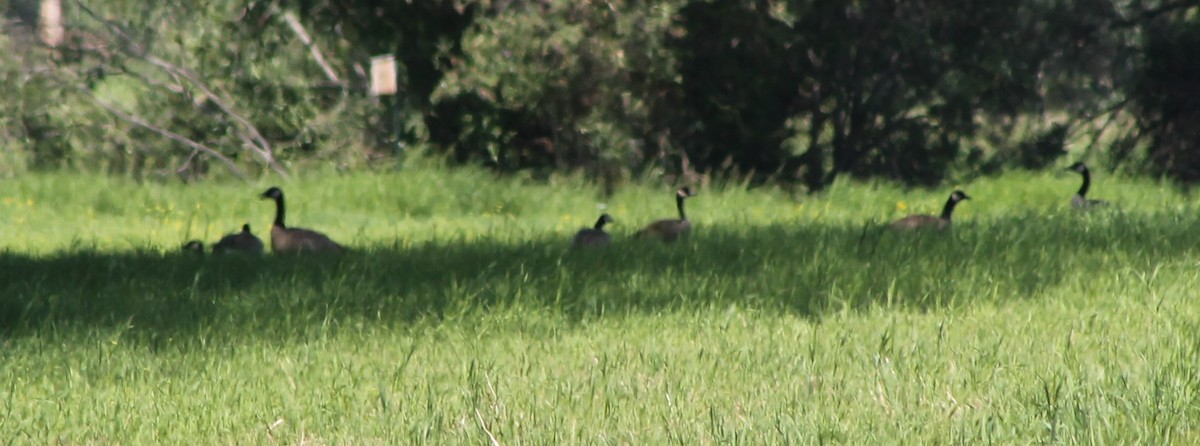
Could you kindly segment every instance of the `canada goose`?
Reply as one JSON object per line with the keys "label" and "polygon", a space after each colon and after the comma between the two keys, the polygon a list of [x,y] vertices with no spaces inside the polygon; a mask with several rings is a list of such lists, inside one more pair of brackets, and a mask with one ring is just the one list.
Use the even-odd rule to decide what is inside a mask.
{"label": "canada goose", "polygon": [[276,207],[275,218],[270,232],[272,251],[277,254],[289,254],[320,251],[340,252],[345,249],[322,233],[302,228],[288,228],[285,224],[285,208],[283,192],[277,187],[271,187],[261,194],[260,198],[274,200]]}
{"label": "canada goose", "polygon": [[679,215],[679,219],[665,219],[652,222],[637,233],[638,236],[646,235],[658,238],[665,242],[671,242],[686,234],[690,231],[691,223],[687,220],[684,208],[684,200],[695,195],[689,187],[684,187],[676,191],[676,202]]}
{"label": "canada goose", "polygon": [[966,193],[960,190],[956,190],[951,194],[944,207],[940,217],[936,217],[932,215],[910,215],[897,220],[888,225],[888,229],[897,230],[930,229],[942,230],[947,229],[951,226],[951,216],[955,207],[960,201],[970,199]]}
{"label": "canada goose", "polygon": [[1085,198],[1090,186],[1090,174],[1089,170],[1083,162],[1076,162],[1065,169],[1079,173],[1082,177],[1082,183],[1076,194],[1071,197],[1071,206],[1076,209],[1083,209],[1108,205],[1108,201]]}
{"label": "canada goose", "polygon": [[577,247],[584,246],[604,246],[611,243],[611,236],[603,230],[604,225],[615,222],[609,214],[606,213],[601,215],[592,228],[585,228],[578,231],[572,241],[572,245]]}
{"label": "canada goose", "polygon": [[189,253],[197,255],[204,255],[204,247],[203,243],[199,240],[190,240],[181,246],[181,250],[186,253]]}
{"label": "canada goose", "polygon": [[233,253],[256,254],[262,254],[264,247],[262,241],[251,233],[250,224],[243,224],[241,232],[229,234],[225,236],[212,247],[213,254]]}

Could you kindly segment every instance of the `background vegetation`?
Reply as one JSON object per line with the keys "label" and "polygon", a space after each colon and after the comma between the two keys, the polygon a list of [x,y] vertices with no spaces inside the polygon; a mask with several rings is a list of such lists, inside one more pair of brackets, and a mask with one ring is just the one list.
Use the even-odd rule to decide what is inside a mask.
{"label": "background vegetation", "polygon": [[[5,24],[0,43],[0,101],[8,106],[0,127],[6,171],[74,166],[146,177],[179,174],[189,179],[211,173],[210,164],[226,156],[223,169],[285,172],[312,160],[353,169],[392,160],[414,149],[507,171],[579,170],[613,188],[624,180],[650,171],[665,174],[669,180],[731,175],[824,189],[842,174],[928,185],[1016,168],[1037,168],[1053,164],[1068,148],[1107,167],[1190,182],[1200,179],[1197,161],[1200,77],[1197,59],[1200,9],[1194,0],[1092,0],[984,2],[867,0],[858,2],[697,0],[693,1],[443,0],[419,2],[335,2],[320,0],[211,2],[201,6],[166,3],[65,1],[67,39],[51,51],[34,38],[37,0],[2,0]],[[399,95],[375,98],[365,94],[369,56],[393,53],[398,61]],[[188,145],[120,117],[122,111],[202,146]]]}

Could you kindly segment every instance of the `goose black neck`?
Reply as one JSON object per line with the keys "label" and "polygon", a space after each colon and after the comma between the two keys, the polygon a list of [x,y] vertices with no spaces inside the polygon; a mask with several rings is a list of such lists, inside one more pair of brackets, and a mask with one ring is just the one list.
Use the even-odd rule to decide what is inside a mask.
{"label": "goose black neck", "polygon": [[274,221],[274,225],[281,228],[286,228],[284,221],[285,221],[285,207],[284,200],[282,196],[273,197],[276,205],[276,212]]}
{"label": "goose black neck", "polygon": [[949,221],[951,218],[952,213],[957,203],[954,196],[951,196],[947,201],[944,207],[941,215],[941,219]]}
{"label": "goose black neck", "polygon": [[680,221],[686,221],[686,217],[684,207],[685,196],[681,195],[677,195],[676,198],[678,212]]}
{"label": "goose black neck", "polygon": [[1080,172],[1082,179],[1082,183],[1077,193],[1081,197],[1085,197],[1090,185],[1090,175],[1089,171],[1085,169]]}
{"label": "goose black neck", "polygon": [[604,226],[606,223],[606,221],[604,217],[600,217],[595,224],[594,227],[595,230],[602,230]]}

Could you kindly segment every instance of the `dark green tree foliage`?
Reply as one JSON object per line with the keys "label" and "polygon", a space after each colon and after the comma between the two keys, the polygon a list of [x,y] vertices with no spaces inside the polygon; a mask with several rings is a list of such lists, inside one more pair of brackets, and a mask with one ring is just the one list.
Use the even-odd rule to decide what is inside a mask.
{"label": "dark green tree foliage", "polygon": [[[940,180],[961,151],[962,141],[977,131],[976,120],[980,115],[1011,117],[1035,111],[1042,103],[1036,87],[1043,64],[1053,56],[1038,43],[1024,40],[1040,23],[1018,2],[965,1],[793,1],[786,11],[794,20],[785,20],[765,2],[720,1],[691,3],[679,15],[689,34],[673,43],[679,52],[687,107],[702,124],[688,147],[712,164],[729,157],[743,168],[765,173],[784,166],[784,177],[794,176],[815,189],[823,188],[844,172],[863,177],[880,175],[916,184],[933,184]],[[782,142],[793,137],[801,150],[792,155]],[[799,123],[791,128],[785,125],[790,118]]]}
{"label": "dark green tree foliage", "polygon": [[294,8],[315,34],[329,36],[321,41],[328,45],[338,44],[331,52],[338,56],[339,71],[354,79],[353,91],[360,92],[366,89],[366,60],[376,55],[394,55],[397,63],[397,94],[370,101],[379,107],[362,122],[353,123],[353,127],[364,130],[364,140],[373,154],[392,154],[399,145],[424,143],[429,136],[427,129],[436,116],[430,101],[431,96],[455,57],[461,54],[460,38],[474,20],[479,6],[477,2],[446,0],[378,2],[374,1],[293,0],[280,2],[254,2],[264,16],[271,16],[276,8]]}
{"label": "dark green tree foliage", "polygon": [[1193,14],[1185,19],[1165,19],[1158,21],[1160,25],[1147,32],[1143,63],[1132,96],[1136,103],[1140,128],[1151,140],[1148,161],[1153,171],[1186,183],[1200,182],[1200,20]]}
{"label": "dark green tree foliage", "polygon": [[664,6],[637,2],[582,2],[563,0],[542,2],[493,2],[463,39],[464,57],[455,60],[443,86],[434,95],[434,113],[428,123],[433,143],[453,152],[458,160],[478,159],[503,169],[538,167],[562,169],[584,169],[610,182],[625,169],[659,158],[671,149],[667,121],[680,115],[664,98],[676,94],[670,55],[661,41],[670,21],[653,13]]}
{"label": "dark green tree foliage", "polygon": [[[452,59],[461,55],[461,37],[473,22],[480,7],[479,2],[447,0],[403,1],[360,1],[296,0],[294,4],[300,15],[313,24],[317,31],[328,32],[348,42],[350,46],[343,49],[355,57],[344,57],[346,72],[353,72],[352,65],[374,55],[394,54],[400,66],[400,99],[406,103],[400,106],[418,113],[429,110],[431,95],[452,63]],[[272,2],[261,2],[266,8]]]}
{"label": "dark green tree foliage", "polygon": [[[1056,162],[1068,144],[1083,139],[1106,151],[1111,165],[1142,154],[1153,172],[1200,181],[1196,106],[1197,2],[1152,0],[905,0],[675,0],[543,1],[495,0],[365,1],[299,0],[161,4],[114,0],[105,2],[67,1],[71,43],[54,53],[31,50],[29,33],[6,27],[0,55],[0,99],[14,107],[0,122],[5,145],[21,145],[33,167],[74,164],[114,166],[114,170],[173,167],[191,151],[102,111],[89,98],[96,97],[250,166],[246,126],[236,115],[249,117],[281,160],[350,161],[364,145],[369,157],[386,156],[397,143],[427,145],[461,162],[482,162],[500,169],[585,170],[609,184],[639,170],[685,175],[689,169],[795,182],[817,191],[843,176],[889,178],[916,185],[935,185],[952,174],[1044,167]],[[398,63],[400,93],[392,98],[366,96],[368,58],[393,53]],[[337,76],[327,74],[291,28],[292,13],[310,33]],[[145,54],[189,68],[222,99],[146,59]],[[6,18],[30,18],[37,0],[0,0]],[[127,35],[116,37],[82,10],[93,9]],[[54,77],[38,70],[53,58]]]}
{"label": "dark green tree foliage", "polygon": [[1010,162],[1016,166],[1030,170],[1035,170],[1047,168],[1056,160],[1066,154],[1065,148],[1067,133],[1067,128],[1063,125],[1054,125],[1047,131],[1031,139],[1023,141],[1019,144],[1015,159]]}
{"label": "dark green tree foliage", "polygon": [[679,24],[687,33],[669,42],[679,57],[678,69],[681,77],[682,103],[675,110],[689,119],[674,122],[678,127],[672,132],[701,170],[731,162],[740,169],[761,173],[773,173],[789,160],[790,154],[784,143],[791,136],[785,124],[795,113],[801,68],[796,57],[795,34],[787,24],[773,17],[770,12],[736,0],[720,0],[713,2],[695,2],[683,7],[678,16]]}

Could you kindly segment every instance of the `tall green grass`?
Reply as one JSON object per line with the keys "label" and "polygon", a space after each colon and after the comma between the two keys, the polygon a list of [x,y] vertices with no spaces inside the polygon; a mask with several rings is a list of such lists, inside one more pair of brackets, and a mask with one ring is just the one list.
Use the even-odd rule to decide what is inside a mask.
{"label": "tall green grass", "polygon": [[[717,443],[1196,443],[1200,379],[1196,370],[1200,317],[1194,298],[1200,275],[1193,246],[1196,202],[1152,181],[1097,177],[1092,194],[1115,202],[1115,208],[1082,214],[1068,209],[1075,176],[1025,173],[959,185],[974,197],[956,210],[954,230],[946,234],[898,234],[882,231],[884,222],[913,211],[936,213],[951,190],[901,191],[882,184],[841,183],[823,195],[794,199],[781,190],[712,185],[687,204],[696,230],[683,242],[668,246],[630,237],[641,223],[675,214],[671,188],[637,184],[607,198],[577,177],[556,177],[540,182],[495,177],[485,172],[418,166],[398,173],[314,176],[283,183],[291,224],[319,229],[354,249],[342,256],[196,258],[177,251],[190,237],[211,241],[249,221],[265,239],[274,208],[255,196],[270,184],[145,185],[104,177],[41,175],[6,181],[0,189],[4,252],[0,259],[0,418],[0,437],[19,443],[241,443],[372,444]],[[602,212],[615,216],[614,245],[600,250],[569,249],[570,235]]]}

